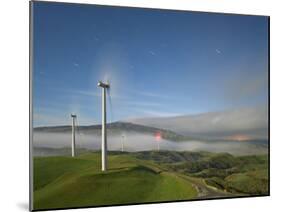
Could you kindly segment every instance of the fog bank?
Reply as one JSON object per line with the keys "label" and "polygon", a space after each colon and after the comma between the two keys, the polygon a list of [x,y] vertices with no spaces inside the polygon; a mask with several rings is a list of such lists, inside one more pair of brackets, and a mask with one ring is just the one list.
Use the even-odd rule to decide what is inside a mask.
{"label": "fog bank", "polygon": [[[267,153],[267,146],[245,141],[237,142],[239,141],[201,141],[197,140],[191,141],[182,141],[178,142],[166,140],[156,141],[155,137],[151,135],[147,134],[128,133],[123,137],[120,135],[116,135],[108,134],[108,149],[112,151],[121,150],[122,141],[124,145],[124,151],[136,151],[157,150],[158,146],[158,141],[160,146],[160,150],[181,151],[198,151],[221,152],[226,152],[237,155],[258,154],[262,154]],[[45,147],[56,148],[71,147],[71,133],[61,133],[39,132],[34,132],[33,139],[33,146],[38,147]],[[76,139],[76,144],[77,148],[85,148],[95,150],[99,150],[101,145],[101,136],[97,135],[83,134],[77,134]]]}

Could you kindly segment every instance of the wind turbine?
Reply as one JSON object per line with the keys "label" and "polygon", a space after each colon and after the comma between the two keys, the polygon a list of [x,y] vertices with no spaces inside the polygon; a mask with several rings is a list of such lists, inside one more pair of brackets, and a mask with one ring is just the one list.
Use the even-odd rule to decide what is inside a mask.
{"label": "wind turbine", "polygon": [[102,151],[102,171],[106,171],[107,169],[107,137],[106,120],[106,90],[110,88],[109,83],[105,83],[101,81],[99,81],[97,85],[102,88],[102,143],[101,147]]}
{"label": "wind turbine", "polygon": [[75,157],[75,144],[76,146],[75,141],[75,119],[78,117],[74,114],[71,114],[72,122],[72,157]]}
{"label": "wind turbine", "polygon": [[123,132],[122,137],[121,141],[122,139],[121,143],[122,141],[121,146],[121,151],[124,152],[124,144],[125,138],[125,134]]}

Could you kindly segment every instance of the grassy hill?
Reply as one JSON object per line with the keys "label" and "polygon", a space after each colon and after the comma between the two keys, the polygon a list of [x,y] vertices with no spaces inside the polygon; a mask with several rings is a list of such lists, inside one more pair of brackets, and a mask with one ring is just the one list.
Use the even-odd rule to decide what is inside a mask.
{"label": "grassy hill", "polygon": [[101,172],[100,152],[83,152],[76,158],[65,156],[39,157],[34,157],[34,209],[79,207],[109,205],[152,202],[211,198],[235,196],[264,195],[268,195],[268,159],[267,155],[249,156],[236,156],[226,153],[190,152],[163,151],[125,152],[124,153],[115,151],[109,153],[109,170],[105,172]]}
{"label": "grassy hill", "polygon": [[141,152],[135,153],[137,157],[146,160],[152,160],[166,167],[167,169],[193,177],[204,179],[206,184],[231,193],[241,195],[268,195],[268,155],[233,156],[233,155],[226,153],[193,152],[175,152],[163,151],[161,152]]}
{"label": "grassy hill", "polygon": [[162,170],[155,164],[137,159],[127,154],[114,155],[110,155],[109,160],[109,171],[104,173],[100,171],[100,153],[91,153],[89,154],[84,154],[76,158],[66,157],[39,157],[34,159],[34,208],[36,209],[92,206],[112,204],[124,204],[144,202],[152,202],[174,200],[181,200],[195,198],[197,195],[197,189],[187,180],[182,178],[171,172],[167,172]]}

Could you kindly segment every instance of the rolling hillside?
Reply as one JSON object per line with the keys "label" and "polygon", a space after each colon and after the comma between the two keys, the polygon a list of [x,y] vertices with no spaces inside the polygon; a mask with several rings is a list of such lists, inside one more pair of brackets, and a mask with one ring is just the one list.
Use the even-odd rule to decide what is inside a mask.
{"label": "rolling hillside", "polygon": [[203,179],[208,185],[213,186],[221,190],[228,191],[229,193],[241,195],[241,194],[248,195],[267,195],[269,183],[268,176],[268,154],[260,155],[236,156],[226,153],[195,152],[173,152],[163,151],[161,152],[140,152],[136,153],[136,157],[145,160],[153,161],[160,164],[168,169],[178,173],[182,173],[188,176]]}
{"label": "rolling hillside", "polygon": [[35,158],[34,163],[34,178],[35,184],[34,199],[34,209],[94,206],[110,204],[126,204],[142,202],[152,202],[174,200],[182,200],[195,198],[197,195],[197,190],[190,182],[170,172],[163,171],[155,164],[139,160],[131,156],[125,155],[111,155],[109,158],[109,171],[105,173],[100,172],[100,155],[97,153],[84,154],[76,158],[64,157],[47,157]]}
{"label": "rolling hillside", "polygon": [[227,153],[189,152],[163,151],[123,152],[114,151],[109,153],[109,170],[106,172],[101,172],[100,152],[82,152],[77,158],[72,158],[67,156],[37,157],[34,158],[34,209],[79,207],[154,202],[181,200],[201,199],[223,197],[258,195],[268,195],[268,162],[267,155],[251,156],[233,156]]}

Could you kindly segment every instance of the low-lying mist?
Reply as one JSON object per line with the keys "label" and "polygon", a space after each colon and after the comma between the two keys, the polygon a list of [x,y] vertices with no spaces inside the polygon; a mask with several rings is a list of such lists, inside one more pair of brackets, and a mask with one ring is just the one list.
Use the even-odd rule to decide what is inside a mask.
{"label": "low-lying mist", "polygon": [[[267,153],[267,146],[258,145],[245,141],[237,142],[239,141],[201,141],[197,140],[191,141],[173,141],[165,140],[157,141],[153,135],[137,133],[128,133],[124,136],[113,134],[115,135],[109,133],[107,142],[109,151],[121,150],[122,144],[122,140],[124,145],[124,151],[130,151],[128,152],[138,151],[142,151],[157,150],[158,146],[158,142],[160,146],[160,150],[181,151],[198,151],[221,152],[227,152],[231,154],[239,155],[258,154],[263,154]],[[67,147],[71,147],[71,133],[61,133],[39,132],[34,132],[33,139],[33,146],[36,147],[62,148]],[[101,146],[101,136],[92,134],[76,134],[76,148],[84,148],[94,150],[99,150]]]}

